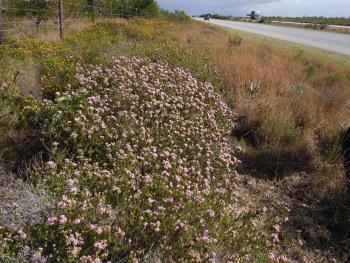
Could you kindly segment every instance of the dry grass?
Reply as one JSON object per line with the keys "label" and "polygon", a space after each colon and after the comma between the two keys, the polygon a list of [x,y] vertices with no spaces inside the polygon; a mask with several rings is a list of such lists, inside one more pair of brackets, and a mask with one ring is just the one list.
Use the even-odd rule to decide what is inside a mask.
{"label": "dry grass", "polygon": [[34,224],[42,219],[45,214],[49,214],[52,206],[50,199],[45,193],[44,189],[36,188],[31,185],[26,183],[21,180],[15,178],[15,175],[5,172],[1,166],[0,169],[0,224],[5,227],[12,230],[17,231],[24,228],[28,224]]}

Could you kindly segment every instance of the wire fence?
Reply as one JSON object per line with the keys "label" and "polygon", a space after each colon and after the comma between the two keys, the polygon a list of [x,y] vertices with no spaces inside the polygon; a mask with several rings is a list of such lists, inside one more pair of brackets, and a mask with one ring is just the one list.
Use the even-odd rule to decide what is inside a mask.
{"label": "wire fence", "polygon": [[82,5],[79,10],[69,10],[64,8],[60,0],[56,9],[47,9],[15,8],[1,7],[1,0],[0,1],[0,45],[6,43],[6,40],[14,36],[29,35],[37,35],[50,32],[52,34],[57,34],[57,37],[63,38],[65,32],[76,27],[81,22],[94,22],[105,19],[114,19],[118,18],[129,19],[134,17],[151,18],[153,14],[144,10],[130,7],[122,7],[116,8],[100,6]]}

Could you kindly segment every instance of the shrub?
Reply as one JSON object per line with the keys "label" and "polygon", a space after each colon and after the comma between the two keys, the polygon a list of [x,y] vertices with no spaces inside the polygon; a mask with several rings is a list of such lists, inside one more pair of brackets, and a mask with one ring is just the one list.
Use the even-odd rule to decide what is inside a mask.
{"label": "shrub", "polygon": [[[2,235],[7,230],[23,238],[27,238],[26,234],[23,230],[29,225],[33,225],[38,223],[44,219],[51,209],[52,205],[50,199],[42,188],[33,186],[18,179],[15,179],[15,175],[9,174],[2,168],[0,168],[0,237],[1,241],[0,246],[0,262],[11,263],[36,262],[31,260],[31,256],[33,253],[28,246],[24,246],[18,247],[14,246],[10,249],[16,250],[15,254],[8,250],[2,248],[5,243]],[[12,239],[12,234],[7,237]]]}
{"label": "shrub", "polygon": [[[78,86],[68,86],[66,92],[57,94],[55,101],[47,101],[39,105],[35,101],[33,107],[42,109],[33,111],[29,105],[22,114],[22,121],[29,126],[38,125],[42,132],[42,141],[50,147],[51,161],[32,171],[30,176],[34,183],[43,182],[55,198],[55,209],[45,220],[25,228],[26,239],[6,228],[0,230],[1,251],[15,255],[25,245],[35,251],[34,257],[51,261],[72,262],[91,262],[129,260],[141,259],[154,251],[161,251],[164,261],[177,261],[236,260],[241,254],[253,258],[260,255],[252,251],[260,250],[258,235],[251,230],[249,222],[252,216],[248,213],[238,213],[233,207],[236,201],[233,179],[238,161],[234,156],[228,136],[231,128],[232,113],[211,85],[199,82],[181,68],[173,69],[138,58],[116,57],[109,67],[92,66],[78,71]],[[216,255],[224,246],[226,251]]]}
{"label": "shrub", "polygon": [[186,11],[180,10],[176,10],[172,13],[171,13],[173,18],[177,20],[184,21],[189,21],[190,19],[190,17],[184,12]]}
{"label": "shrub", "polygon": [[307,69],[307,73],[308,77],[312,77],[315,76],[316,72],[316,67],[311,65],[312,66],[308,66]]}
{"label": "shrub", "polygon": [[0,225],[13,231],[18,231],[26,227],[26,224],[36,224],[49,212],[51,205],[49,198],[42,189],[36,188],[17,179],[14,179],[14,174],[7,174],[1,167],[0,170]]}
{"label": "shrub", "polygon": [[167,19],[179,21],[183,21],[187,22],[191,19],[185,11],[181,10],[175,10],[171,12],[166,10],[162,10],[161,13],[161,17],[165,19]]}

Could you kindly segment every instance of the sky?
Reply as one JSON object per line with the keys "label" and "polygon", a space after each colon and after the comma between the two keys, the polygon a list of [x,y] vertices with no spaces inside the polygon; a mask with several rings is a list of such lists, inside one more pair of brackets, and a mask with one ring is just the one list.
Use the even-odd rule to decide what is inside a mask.
{"label": "sky", "polygon": [[270,16],[274,15],[279,16],[337,16],[350,17],[350,0],[272,0],[158,0],[159,5],[163,8],[170,10],[179,9],[184,10],[191,15],[196,15],[206,13],[215,13],[227,15],[242,16],[248,14],[252,10],[257,10],[262,12],[262,15]]}

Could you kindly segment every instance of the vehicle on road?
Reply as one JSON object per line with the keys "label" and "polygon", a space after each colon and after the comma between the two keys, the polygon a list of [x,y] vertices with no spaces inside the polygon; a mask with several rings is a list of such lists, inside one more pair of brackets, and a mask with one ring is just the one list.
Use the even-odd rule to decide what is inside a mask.
{"label": "vehicle on road", "polygon": [[210,19],[210,17],[211,16],[208,15],[204,16],[204,20],[207,21],[211,20]]}
{"label": "vehicle on road", "polygon": [[261,18],[261,12],[259,11],[253,11],[255,10],[251,11],[250,18],[253,20],[257,20],[258,22]]}

